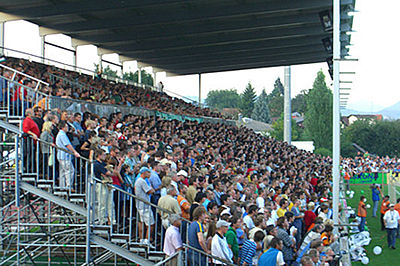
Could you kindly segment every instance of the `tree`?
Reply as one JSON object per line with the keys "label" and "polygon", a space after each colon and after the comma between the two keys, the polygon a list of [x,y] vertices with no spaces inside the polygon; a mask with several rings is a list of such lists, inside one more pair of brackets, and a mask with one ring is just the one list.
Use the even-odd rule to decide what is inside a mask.
{"label": "tree", "polygon": [[321,148],[325,148],[332,151],[332,104],[333,98],[331,90],[327,86],[325,82],[325,76],[321,70],[317,73],[317,77],[314,81],[313,88],[309,92],[306,98],[306,104],[307,106],[305,114],[305,119],[304,123],[307,134],[314,141],[314,145],[317,149]]}
{"label": "tree", "polygon": [[246,87],[246,88],[241,97],[241,105],[242,115],[245,117],[251,117],[254,107],[255,101],[257,96],[254,89],[250,83],[251,82],[249,82]]}
{"label": "tree", "polygon": [[224,108],[240,108],[241,99],[240,96],[235,89],[230,89],[232,90],[213,90],[211,91],[207,94],[206,103],[207,106],[221,110]]}
{"label": "tree", "polygon": [[[141,70],[141,83],[144,84],[152,86],[154,85],[154,81],[152,75],[144,70]],[[124,72],[122,78],[125,80],[129,80],[138,83],[138,71],[134,72],[136,73],[128,72]]]}
{"label": "tree", "polygon": [[306,111],[306,98],[308,91],[306,90],[302,90],[299,94],[295,95],[297,96],[291,100],[291,106],[292,112],[297,112],[300,114],[304,114]]}
{"label": "tree", "polygon": [[392,121],[381,121],[371,118],[369,119],[359,119],[349,126],[342,130],[341,141],[341,153],[345,156],[351,157],[356,155],[356,152],[352,146],[352,143],[355,143],[366,150],[370,153],[382,156],[388,155],[392,157],[400,155],[400,140],[398,136],[400,135],[400,120]]}
{"label": "tree", "polygon": [[275,118],[280,117],[283,112],[284,104],[284,99],[283,95],[284,89],[283,85],[280,80],[280,78],[277,78],[274,84],[274,88],[272,92],[268,95],[268,105],[270,113],[270,118]]}
{"label": "tree", "polygon": [[255,120],[260,121],[266,123],[270,123],[269,111],[267,95],[264,89],[262,92],[258,98],[257,99],[255,103],[251,118]]}
{"label": "tree", "polygon": [[[284,133],[284,120],[283,113],[280,118],[275,121],[272,125],[273,131],[271,132],[271,136],[278,140],[283,141]],[[291,125],[292,133],[291,131],[292,136],[291,140],[299,140],[300,137],[302,133],[302,129],[297,125],[295,120],[293,119],[292,118]]]}
{"label": "tree", "polygon": [[[118,78],[118,74],[117,71],[112,70],[109,66],[104,67],[101,72],[103,75],[107,75],[109,77]],[[98,73],[100,72],[99,64],[94,64],[95,68],[95,72]]]}

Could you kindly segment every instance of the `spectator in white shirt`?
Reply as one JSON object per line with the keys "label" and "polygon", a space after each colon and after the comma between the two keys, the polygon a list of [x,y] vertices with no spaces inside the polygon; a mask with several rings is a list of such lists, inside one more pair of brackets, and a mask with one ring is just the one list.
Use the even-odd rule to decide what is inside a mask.
{"label": "spectator in white shirt", "polygon": [[245,224],[247,233],[256,226],[254,224],[253,218],[257,213],[257,209],[258,209],[256,205],[250,205],[247,210],[247,215],[243,218],[244,224]]}
{"label": "spectator in white shirt", "polygon": [[257,206],[258,208],[263,209],[265,208],[264,190],[260,188],[258,191],[259,191],[259,195],[256,200]]}
{"label": "spectator in white shirt", "polygon": [[389,204],[389,209],[385,214],[383,218],[384,222],[387,232],[387,239],[389,248],[395,249],[396,237],[397,228],[399,224],[400,220],[400,218],[399,214],[394,208],[394,204]]}
{"label": "spectator in white shirt", "polygon": [[[182,243],[181,236],[179,230],[179,228],[181,224],[181,219],[180,215],[176,214],[171,214],[169,217],[169,221],[171,225],[170,225],[166,231],[165,235],[164,246],[163,250],[167,257],[171,257],[172,256],[177,252],[181,250],[183,246]],[[177,257],[175,257],[175,258],[171,260],[171,265],[177,265]]]}
{"label": "spectator in white shirt", "polygon": [[[230,225],[230,223],[224,220],[219,220],[216,225],[217,229],[216,233],[212,239],[211,250],[211,254],[216,257],[218,257],[231,263],[233,263],[233,253],[230,248],[224,235],[225,235]],[[213,260],[214,265],[222,265],[225,264],[221,261],[214,259]]]}

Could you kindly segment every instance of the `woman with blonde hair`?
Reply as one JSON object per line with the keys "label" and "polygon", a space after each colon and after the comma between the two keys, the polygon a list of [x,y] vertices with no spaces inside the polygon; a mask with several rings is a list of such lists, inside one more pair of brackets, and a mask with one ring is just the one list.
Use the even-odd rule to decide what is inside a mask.
{"label": "woman with blonde hair", "polygon": [[41,163],[43,178],[46,179],[50,179],[53,175],[53,167],[55,163],[55,155],[56,154],[52,153],[56,151],[51,147],[53,146],[54,148],[54,137],[52,133],[53,125],[54,124],[50,121],[45,121],[42,128],[42,134],[41,132],[40,139],[44,142],[40,142],[41,158]]}

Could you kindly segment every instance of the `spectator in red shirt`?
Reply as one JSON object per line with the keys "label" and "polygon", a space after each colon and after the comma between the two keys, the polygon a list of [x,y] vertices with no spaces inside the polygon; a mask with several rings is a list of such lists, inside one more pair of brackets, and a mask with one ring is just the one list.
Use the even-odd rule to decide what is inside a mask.
{"label": "spectator in red shirt", "polygon": [[310,226],[314,223],[316,216],[316,214],[312,211],[314,208],[315,204],[312,202],[310,202],[307,207],[307,211],[304,212],[304,220],[306,231],[307,231]]}
{"label": "spectator in red shirt", "polygon": [[[27,109],[25,113],[26,113],[26,117],[23,121],[23,126],[22,124],[23,132],[28,135],[30,136],[28,137],[29,136],[24,137],[23,145],[24,167],[24,171],[30,172],[34,172],[35,171],[36,161],[36,153],[37,139],[38,139],[40,135],[40,131],[38,126],[34,121],[32,118],[33,116],[33,110],[31,109]],[[30,154],[33,160],[29,161],[28,157]]]}

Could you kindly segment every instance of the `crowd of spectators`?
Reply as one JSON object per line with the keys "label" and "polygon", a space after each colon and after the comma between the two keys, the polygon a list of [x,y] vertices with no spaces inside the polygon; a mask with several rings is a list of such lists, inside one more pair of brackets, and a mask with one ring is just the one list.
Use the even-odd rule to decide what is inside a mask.
{"label": "crowd of spectators", "polygon": [[[187,121],[165,120],[158,117],[144,117],[115,113],[107,117],[100,117],[93,113],[71,113],[60,109],[46,110],[46,106],[31,103],[26,108],[22,131],[34,141],[24,143],[24,162],[37,159],[31,154],[40,154],[40,160],[48,164],[44,169],[42,175],[48,178],[55,178],[59,187],[74,191],[73,183],[84,182],[75,180],[77,163],[74,158],[84,157],[94,162],[94,176],[103,183],[96,186],[96,224],[113,224],[120,220],[114,216],[136,215],[123,209],[127,198],[109,189],[109,185],[135,195],[138,199],[135,205],[140,239],[141,244],[152,246],[154,239],[154,225],[159,219],[165,233],[163,250],[168,257],[182,249],[185,242],[196,249],[237,265],[315,265],[334,264],[338,238],[333,234],[332,205],[331,159],[313,154],[267,137],[261,136],[243,127]],[[51,88],[43,88],[45,92],[60,97],[99,102],[107,104],[125,104],[179,114],[219,116],[207,109],[201,109],[159,92],[129,86],[19,59],[8,58],[7,64],[20,71],[50,82],[49,73],[84,83],[86,87],[74,88],[68,87],[60,80],[51,84]],[[400,161],[396,158],[370,156],[366,154],[359,154],[354,158],[342,158],[342,174],[348,181],[352,176],[364,173],[387,172],[400,169]],[[205,265],[207,257],[196,251],[189,250],[190,265]],[[358,215],[361,219],[359,227],[362,232],[366,221],[365,196],[360,199]],[[378,186],[373,186],[374,215],[375,217],[382,192]],[[386,195],[383,202],[386,211],[381,213],[382,231],[386,227],[385,212],[392,208]],[[170,213],[156,211],[140,200],[149,201]],[[17,89],[11,100],[19,101],[25,96]],[[52,154],[52,145],[69,151],[58,150],[57,154]],[[30,86],[33,81],[24,79],[17,82]],[[42,143],[35,145],[38,138],[53,145]],[[5,71],[4,75],[10,79],[10,72]],[[217,266],[220,260],[210,260]],[[0,100],[5,101],[4,89]],[[394,247],[392,236],[389,245]],[[2,79],[2,88],[7,87]]]}
{"label": "crowd of spectators", "polygon": [[[153,90],[149,88],[143,88],[103,79],[99,76],[92,76],[62,69],[52,66],[30,61],[23,59],[9,57],[3,64],[36,78],[44,81],[50,84],[50,88],[45,87],[41,88],[42,92],[54,96],[108,104],[142,107],[147,109],[182,115],[187,115],[213,117],[223,118],[220,113],[212,111],[208,108],[201,108],[176,97],[172,97],[159,90]],[[20,76],[24,83],[31,82]],[[62,78],[50,78],[52,75],[58,76]],[[16,94],[16,98],[11,100],[18,100],[20,97]],[[64,82],[63,78],[70,81],[72,82]],[[77,83],[82,84],[77,87]]]}
{"label": "crowd of spectators", "polygon": [[[114,113],[107,117],[101,117],[93,113],[72,113],[60,109],[46,110],[46,106],[30,104],[33,108],[26,109],[23,129],[26,139],[32,139],[35,144],[38,138],[52,144],[25,145],[26,157],[24,161],[28,163],[31,154],[40,154],[40,159],[52,169],[41,174],[47,178],[55,178],[58,186],[71,192],[76,188],[71,185],[85,180],[76,181],[76,158],[83,157],[94,161],[94,177],[101,181],[96,187],[96,223],[111,225],[121,220],[116,215],[123,216],[136,215],[119,207],[127,204],[115,202],[127,200],[109,186],[135,194],[139,235],[141,244],[152,246],[154,239],[154,225],[159,219],[165,231],[163,242],[165,255],[171,256],[186,244],[198,250],[238,265],[321,265],[333,263],[337,249],[337,237],[333,235],[332,206],[331,159],[298,149],[283,142],[257,134],[244,127],[188,121],[164,120],[158,117],[144,117]],[[51,92],[57,96],[107,103],[129,104],[181,114],[212,115],[206,110],[184,104],[179,104],[167,96],[141,89],[133,90],[125,85],[115,84],[47,66],[22,60],[7,60],[10,66],[28,74],[48,81],[49,73],[66,76],[88,84],[87,91],[75,91],[71,88],[65,88],[61,81],[52,85]],[[205,265],[207,257],[195,250],[189,250],[190,265]],[[150,202],[171,213],[156,212],[141,200]],[[89,90],[93,86],[111,89],[98,93]],[[57,150],[57,154],[51,154],[52,146],[64,148]],[[209,261],[218,265],[219,260]],[[165,102],[159,97],[167,97]],[[53,155],[56,159],[50,160]]]}
{"label": "crowd of spectators", "polygon": [[[151,245],[156,214],[160,216],[165,231],[164,250],[168,256],[182,248],[182,242],[177,240],[175,235],[180,234],[183,242],[204,252],[240,265],[256,265],[259,259],[259,265],[292,264],[314,265],[332,261],[334,253],[331,246],[337,238],[333,235],[330,171],[330,159],[301,150],[270,138],[260,136],[247,128],[208,123],[170,121],[155,117],[148,118],[118,113],[112,114],[108,117],[99,117],[95,114],[87,113],[81,114],[58,110],[42,110],[38,106],[26,110],[26,117],[23,122],[23,131],[34,139],[40,138],[70,151],[66,153],[61,150],[57,152],[57,183],[70,190],[76,170],[71,162],[74,157],[85,157],[94,160],[94,172],[96,178],[126,191],[135,193],[136,197],[153,203],[179,216],[179,218],[163,213],[153,213],[149,206],[138,200],[135,206],[138,212],[140,243]],[[101,185],[95,188],[98,204],[96,219],[99,224],[113,224],[115,220],[111,210],[116,207],[111,198],[112,191]],[[191,255],[193,265],[201,265],[207,258],[193,251]],[[40,152],[49,154],[49,146],[41,145]]]}

